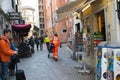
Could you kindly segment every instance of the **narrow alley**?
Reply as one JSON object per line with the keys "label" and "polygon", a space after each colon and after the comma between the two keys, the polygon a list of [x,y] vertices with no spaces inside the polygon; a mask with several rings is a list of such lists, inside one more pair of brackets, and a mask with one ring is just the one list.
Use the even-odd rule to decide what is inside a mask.
{"label": "narrow alley", "polygon": [[[72,58],[70,56],[71,54],[66,45],[62,45],[64,46],[61,48],[59,48],[59,57],[58,61],[56,61],[53,59],[52,58],[52,54],[50,58],[48,58],[48,54],[45,44],[43,50],[44,51],[37,51],[35,48],[35,53],[31,55],[33,56],[31,57],[25,58],[21,58],[20,61],[20,63],[18,63],[18,69],[23,69],[25,73],[26,77],[26,80],[94,80],[94,78],[92,74],[83,74],[85,75],[78,74],[77,69],[73,68],[77,65],[78,65],[78,62],[72,60]],[[10,80],[15,80],[15,76],[11,77],[10,76]]]}

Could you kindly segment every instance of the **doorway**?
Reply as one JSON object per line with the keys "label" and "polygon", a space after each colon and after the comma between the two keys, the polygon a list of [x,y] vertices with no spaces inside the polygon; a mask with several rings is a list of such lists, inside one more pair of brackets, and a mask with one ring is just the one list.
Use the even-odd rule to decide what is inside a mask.
{"label": "doorway", "polygon": [[97,18],[97,24],[98,28],[97,26],[97,32],[100,33],[103,37],[103,41],[106,41],[106,33],[105,20],[105,14],[103,9],[102,11],[98,12],[96,16]]}
{"label": "doorway", "polygon": [[79,29],[80,32],[80,23],[76,23],[78,24],[75,24],[76,28],[76,33]]}

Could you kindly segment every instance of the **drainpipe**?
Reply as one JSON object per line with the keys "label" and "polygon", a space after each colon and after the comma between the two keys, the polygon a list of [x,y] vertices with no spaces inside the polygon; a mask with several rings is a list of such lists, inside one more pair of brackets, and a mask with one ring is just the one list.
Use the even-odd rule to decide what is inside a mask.
{"label": "drainpipe", "polygon": [[53,14],[52,9],[52,0],[51,1],[51,14],[52,26],[52,32],[54,30],[53,25],[53,16],[52,12]]}
{"label": "drainpipe", "polygon": [[71,38],[72,36],[72,45],[73,55],[72,56],[73,60],[76,60],[75,49],[75,41],[74,28],[74,15],[70,15],[72,16],[72,30],[71,28],[72,32],[71,30],[72,34]]}

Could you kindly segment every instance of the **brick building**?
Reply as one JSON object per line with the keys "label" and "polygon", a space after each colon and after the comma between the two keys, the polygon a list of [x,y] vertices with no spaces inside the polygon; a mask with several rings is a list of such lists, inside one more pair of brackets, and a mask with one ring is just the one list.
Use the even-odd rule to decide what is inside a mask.
{"label": "brick building", "polygon": [[59,15],[58,16],[56,12],[58,8],[68,3],[70,1],[68,0],[45,0],[43,1],[44,7],[44,13],[45,11],[44,15],[45,19],[44,18],[45,26],[45,34],[49,36],[51,36],[55,33],[57,33],[59,37],[61,42],[67,42],[68,40],[70,29],[71,26],[70,21],[72,21],[68,18],[62,19],[58,19],[60,18]]}

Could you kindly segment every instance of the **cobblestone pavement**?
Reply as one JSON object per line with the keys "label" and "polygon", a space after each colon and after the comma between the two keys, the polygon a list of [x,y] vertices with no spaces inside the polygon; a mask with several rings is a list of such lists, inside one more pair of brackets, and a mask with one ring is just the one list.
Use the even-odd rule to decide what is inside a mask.
{"label": "cobblestone pavement", "polygon": [[[70,57],[70,53],[71,54],[68,49],[66,45],[65,45],[61,48],[59,48],[59,56],[58,61],[56,61],[52,59],[52,54],[50,58],[46,57],[48,56],[48,53],[45,44],[44,47],[42,51],[37,51],[35,48],[35,53],[31,55],[33,56],[31,57],[25,58],[21,58],[20,63],[18,63],[18,67],[19,69],[23,69],[25,73],[26,77],[26,80],[94,80],[94,78],[92,74],[86,74],[84,75],[78,74],[77,69],[74,68],[75,65],[79,65],[78,64],[75,60],[74,62]],[[15,76],[11,77],[10,76],[10,80],[15,80]]]}

